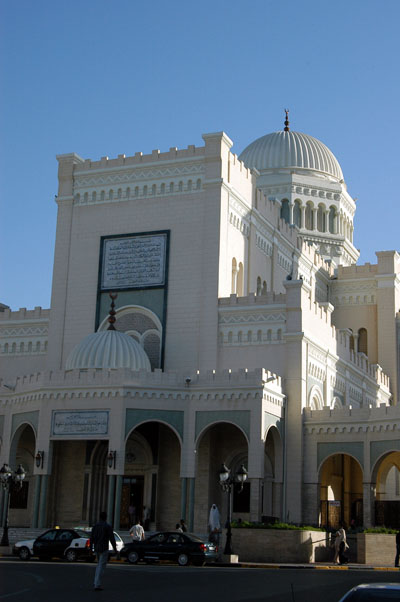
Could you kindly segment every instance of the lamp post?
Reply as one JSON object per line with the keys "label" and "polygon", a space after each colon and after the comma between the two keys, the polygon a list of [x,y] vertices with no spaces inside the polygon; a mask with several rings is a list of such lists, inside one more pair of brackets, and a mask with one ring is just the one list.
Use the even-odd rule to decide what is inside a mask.
{"label": "lamp post", "polygon": [[231,471],[223,464],[220,470],[219,479],[220,477],[220,485],[223,491],[228,493],[227,527],[226,542],[224,554],[228,555],[232,555],[232,533],[231,529],[232,515],[232,491],[235,484],[239,486],[238,493],[242,492],[244,483],[246,481],[248,474],[246,469],[242,463],[241,468],[233,475],[231,475]]}
{"label": "lamp post", "polygon": [[21,489],[24,478],[25,480],[26,472],[20,463],[17,469],[14,473],[8,464],[4,464],[0,471],[0,479],[3,490],[8,492],[6,503],[6,510],[2,538],[0,544],[0,546],[9,546],[8,529],[9,499],[9,492],[13,489]]}

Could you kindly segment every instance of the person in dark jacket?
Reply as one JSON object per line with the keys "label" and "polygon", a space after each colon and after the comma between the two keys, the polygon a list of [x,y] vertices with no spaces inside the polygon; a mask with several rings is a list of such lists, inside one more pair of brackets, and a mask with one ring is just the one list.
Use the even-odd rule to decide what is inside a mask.
{"label": "person in dark jacket", "polygon": [[117,552],[116,542],[111,525],[106,522],[107,516],[106,512],[100,512],[100,521],[96,523],[92,529],[91,536],[91,544],[95,552],[98,562],[95,573],[94,584],[94,590],[98,591],[103,589],[101,586],[101,581],[107,564],[109,553],[109,544],[110,542],[115,552]]}

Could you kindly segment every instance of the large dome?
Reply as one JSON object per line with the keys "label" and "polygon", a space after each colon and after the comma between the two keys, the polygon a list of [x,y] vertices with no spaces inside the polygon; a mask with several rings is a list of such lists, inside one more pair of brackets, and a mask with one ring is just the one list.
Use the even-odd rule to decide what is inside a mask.
{"label": "large dome", "polygon": [[127,368],[134,371],[143,370],[150,371],[151,367],[149,359],[146,353],[139,343],[126,334],[115,330],[108,330],[100,332],[92,333],[78,343],[68,356],[66,364],[66,370],[81,369],[112,369]]}
{"label": "large dome", "polygon": [[259,138],[246,147],[239,158],[248,168],[255,168],[260,171],[286,168],[296,170],[311,170],[333,177],[339,181],[343,180],[343,174],[340,165],[331,151],[321,142],[311,136],[302,133],[290,131],[278,131]]}

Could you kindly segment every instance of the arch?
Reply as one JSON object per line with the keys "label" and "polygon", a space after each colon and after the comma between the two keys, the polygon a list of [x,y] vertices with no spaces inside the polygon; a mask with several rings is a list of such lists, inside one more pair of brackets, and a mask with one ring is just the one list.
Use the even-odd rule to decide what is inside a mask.
{"label": "arch", "polygon": [[244,295],[244,269],[242,261],[241,263],[240,261],[237,276],[237,295],[241,297]]}
{"label": "arch", "polygon": [[261,295],[262,286],[261,283],[261,278],[259,275],[257,278],[256,292],[257,296]]}
{"label": "arch", "polygon": [[190,191],[192,190],[193,184],[192,180],[188,180],[187,185],[187,190]]}
{"label": "arch", "polygon": [[304,227],[309,230],[313,230],[314,226],[313,207],[313,203],[309,201],[306,205],[305,214],[305,223]]}
{"label": "arch", "polygon": [[275,425],[269,425],[265,433],[264,440],[264,472],[262,484],[262,497],[261,501],[262,509],[262,515],[266,516],[268,521],[281,516],[281,504],[283,489],[283,446],[281,436],[279,431]]}
{"label": "arch", "polygon": [[92,194],[92,201],[95,202],[96,200],[96,195],[97,197],[96,192],[97,191],[93,191]]}
{"label": "arch", "polygon": [[114,193],[112,188],[111,190],[110,188],[109,192],[109,196],[108,194],[109,200],[113,200]]}
{"label": "arch", "polygon": [[299,228],[301,228],[301,203],[299,200],[295,200],[293,208],[293,223]]}
{"label": "arch", "polygon": [[321,204],[318,205],[317,214],[317,230],[321,232],[325,232],[326,228],[325,209],[325,205]]}
{"label": "arch", "polygon": [[200,443],[202,438],[206,433],[210,429],[215,426],[220,425],[227,424],[232,426],[238,429],[245,438],[245,440],[249,446],[249,438],[244,428],[233,420],[225,418],[220,418],[211,421],[201,428],[198,433],[195,439],[195,449],[197,449]]}
{"label": "arch", "polygon": [[201,179],[199,179],[201,178],[197,179],[196,184],[196,189],[199,190],[201,189]]}
{"label": "arch", "polygon": [[337,528],[342,521],[349,525],[353,520],[358,525],[363,524],[363,469],[359,461],[353,454],[337,452],[329,455],[322,460],[318,469],[320,489],[320,524],[328,529]]}
{"label": "arch", "polygon": [[337,211],[335,206],[331,206],[329,209],[329,232],[333,234],[336,234]]}
{"label": "arch", "polygon": [[368,339],[367,330],[364,328],[360,328],[358,331],[358,352],[361,352],[368,356]]}
{"label": "arch", "polygon": [[174,190],[174,182],[170,182],[169,187],[169,191],[171,194]]}
{"label": "arch", "polygon": [[161,186],[160,190],[161,194],[165,194],[165,190],[166,188],[165,183],[162,183]]}
{"label": "arch", "polygon": [[178,186],[178,191],[181,192],[183,191],[183,181],[179,181]]}
{"label": "arch", "polygon": [[10,520],[11,524],[17,524],[24,527],[30,526],[33,509],[33,488],[30,483],[34,473],[34,461],[36,446],[36,431],[33,425],[28,421],[24,421],[17,427],[12,435],[11,440],[9,459],[9,463],[12,467],[16,467],[21,463],[26,472],[26,476],[20,490],[10,493]]}
{"label": "arch", "polygon": [[331,409],[341,409],[343,408],[343,404],[340,398],[336,396],[335,395],[332,399],[331,404]]}
{"label": "arch", "polygon": [[263,281],[262,290],[262,295],[266,295],[267,293],[267,284],[265,280]]}
{"label": "arch", "polygon": [[152,195],[156,195],[157,190],[156,188],[156,184],[153,184],[151,189],[151,193]]}
{"label": "arch", "polygon": [[283,199],[281,202],[280,215],[281,219],[283,219],[286,223],[290,223],[290,211],[289,202],[287,199]]}
{"label": "arch", "polygon": [[314,385],[311,389],[308,396],[308,407],[309,407],[313,410],[322,410],[324,405],[324,402],[322,393],[320,389],[317,385]]}

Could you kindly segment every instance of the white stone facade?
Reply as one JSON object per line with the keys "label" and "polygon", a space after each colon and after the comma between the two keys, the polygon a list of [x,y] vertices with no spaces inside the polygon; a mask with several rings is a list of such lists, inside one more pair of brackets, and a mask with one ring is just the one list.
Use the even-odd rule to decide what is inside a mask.
{"label": "white stone facade", "polygon": [[[75,154],[59,155],[58,216],[51,310],[14,311],[0,307],[0,462],[22,463],[29,473],[23,494],[11,497],[10,520],[22,526],[92,523],[105,507],[117,528],[129,526],[128,506],[142,517],[144,505],[150,508],[152,528],[171,528],[184,516],[192,530],[206,531],[209,506],[215,502],[225,514],[228,502],[217,481],[222,462],[235,472],[243,462],[249,471],[244,493],[233,493],[233,515],[252,520],[273,517],[298,523],[334,523],[339,507],[341,520],[374,524],[384,511],[381,502],[399,503],[398,478],[400,446],[398,442],[399,290],[400,256],[394,251],[378,252],[376,265],[355,266],[359,254],[352,244],[355,206],[336,165],[333,174],[297,164],[250,169],[230,151],[233,142],[223,132],[203,135],[205,145],[116,159],[84,160]],[[115,327],[135,339],[147,354],[153,371],[104,367],[84,366],[67,371],[67,358],[85,336],[106,330],[109,301],[106,274],[116,285]],[[111,260],[105,251],[107,241],[113,242]],[[8,500],[3,497],[3,515]]]}

